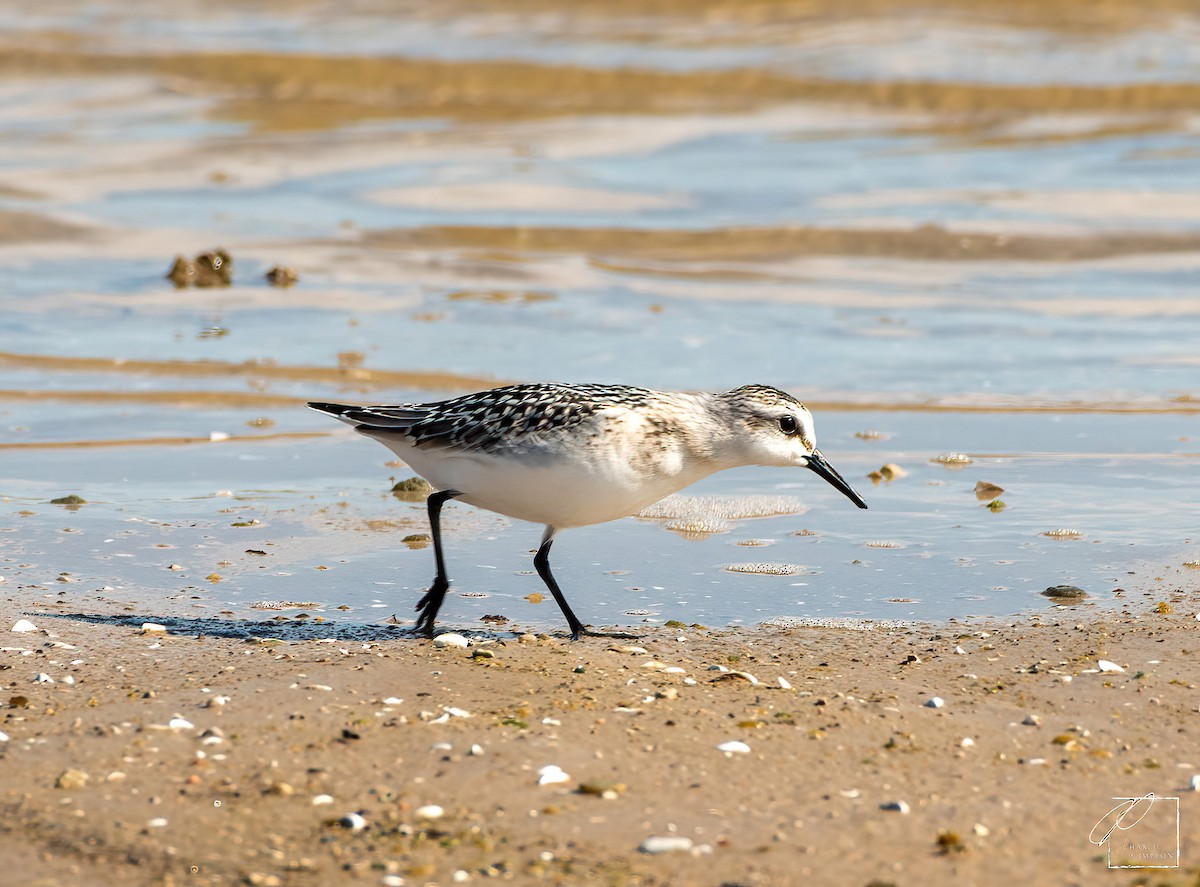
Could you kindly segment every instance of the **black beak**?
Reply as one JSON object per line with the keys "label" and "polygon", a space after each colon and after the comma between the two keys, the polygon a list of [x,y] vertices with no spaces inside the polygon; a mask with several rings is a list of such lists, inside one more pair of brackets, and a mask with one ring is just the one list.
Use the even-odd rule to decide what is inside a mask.
{"label": "black beak", "polygon": [[825,459],[819,450],[814,450],[812,454],[807,457],[807,467],[824,479],[845,495],[859,507],[867,510],[867,504],[862,498],[848,483]]}

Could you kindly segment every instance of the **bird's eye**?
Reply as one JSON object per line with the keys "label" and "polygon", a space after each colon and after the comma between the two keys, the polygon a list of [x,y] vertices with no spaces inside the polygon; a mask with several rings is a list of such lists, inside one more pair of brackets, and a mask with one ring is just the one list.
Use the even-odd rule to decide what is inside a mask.
{"label": "bird's eye", "polygon": [[779,425],[782,431],[786,434],[791,435],[796,433],[798,428],[796,417],[789,415],[779,418]]}

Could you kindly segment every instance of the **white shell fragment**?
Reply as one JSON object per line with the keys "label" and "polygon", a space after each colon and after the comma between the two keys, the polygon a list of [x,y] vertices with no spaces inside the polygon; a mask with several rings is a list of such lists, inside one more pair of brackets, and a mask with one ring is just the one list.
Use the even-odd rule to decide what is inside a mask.
{"label": "white shell fragment", "polygon": [[1194,774],[1190,777],[1189,784],[1189,790],[1196,792],[1200,792],[1200,774]]}
{"label": "white shell fragment", "polygon": [[34,678],[34,682],[41,683],[53,683],[54,679],[48,674],[44,673],[37,673]]}
{"label": "white shell fragment", "polygon": [[722,752],[728,755],[736,753],[745,754],[751,751],[750,747],[746,743],[736,740],[732,740],[720,744],[716,746],[717,750]]}
{"label": "white shell fragment", "polygon": [[422,819],[436,819],[444,816],[444,809],[440,806],[435,804],[431,804],[417,808],[414,812],[415,816]]}
{"label": "white shell fragment", "polygon": [[195,727],[191,722],[180,716],[176,715],[167,724],[168,728],[174,730],[181,730],[192,729]]}
{"label": "white shell fragment", "polygon": [[345,815],[340,819],[339,824],[345,828],[355,831],[360,831],[367,827],[367,823],[366,818],[356,812],[352,812]]}
{"label": "white shell fragment", "polygon": [[879,809],[886,811],[897,812],[903,815],[909,814],[911,810],[910,805],[906,802],[902,800],[896,800],[881,804]]}
{"label": "white shell fragment", "polygon": [[784,677],[780,676],[778,679],[778,684],[781,689],[789,690],[793,688],[791,683]]}
{"label": "white shell fragment", "polygon": [[538,772],[539,774],[538,785],[547,785],[564,783],[570,781],[570,776],[557,765],[549,765],[542,767]]}
{"label": "white shell fragment", "polygon": [[1125,669],[1113,662],[1101,659],[1102,660],[1098,660],[1098,667],[1101,672],[1106,672],[1123,673]]}
{"label": "white shell fragment", "polygon": [[638,849],[641,853],[656,854],[674,852],[690,852],[693,847],[693,842],[690,838],[682,836],[651,836],[644,839]]}
{"label": "white shell fragment", "polygon": [[314,806],[321,806],[331,804],[333,803],[333,797],[327,794],[318,794],[312,798],[311,803]]}
{"label": "white shell fragment", "polygon": [[163,625],[151,622],[147,622],[142,624],[140,631],[145,634],[146,633],[166,632],[167,628]]}
{"label": "white shell fragment", "polygon": [[734,563],[726,565],[724,569],[729,572],[768,575],[790,576],[806,572],[807,568],[801,565],[786,563]]}
{"label": "white shell fragment", "polygon": [[941,708],[945,705],[945,701],[941,697],[935,696],[927,700],[924,704],[925,707],[935,708]]}
{"label": "white shell fragment", "polygon": [[5,742],[9,741],[9,737],[7,733],[0,731],[0,742]]}
{"label": "white shell fragment", "polygon": [[466,648],[469,643],[466,637],[456,633],[445,633],[436,637],[434,641],[434,646],[439,647],[449,647]]}
{"label": "white shell fragment", "polygon": [[148,820],[147,827],[152,828],[162,828],[168,826],[168,821],[166,818],[159,817]]}
{"label": "white shell fragment", "polygon": [[10,631],[19,633],[23,633],[37,631],[37,627],[30,621],[26,619],[19,619],[12,627]]}

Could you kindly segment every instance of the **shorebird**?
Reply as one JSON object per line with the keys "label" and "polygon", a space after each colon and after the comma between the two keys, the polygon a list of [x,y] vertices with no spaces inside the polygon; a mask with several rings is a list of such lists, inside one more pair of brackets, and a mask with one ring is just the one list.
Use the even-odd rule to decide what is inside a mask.
{"label": "shorebird", "polygon": [[418,632],[430,634],[449,585],[440,531],[440,509],[450,498],[546,527],[533,564],[568,622],[573,640],[586,630],[568,604],[549,567],[549,551],[558,531],[626,517],[719,470],[750,465],[809,468],[865,510],[866,503],[816,448],[812,415],[798,400],[777,388],[750,384],[724,392],[664,392],[623,385],[537,383],[501,387],[437,402],[367,406],[312,402],[309,407],[336,417],[387,447],[434,487],[427,501],[437,575],[416,606]]}

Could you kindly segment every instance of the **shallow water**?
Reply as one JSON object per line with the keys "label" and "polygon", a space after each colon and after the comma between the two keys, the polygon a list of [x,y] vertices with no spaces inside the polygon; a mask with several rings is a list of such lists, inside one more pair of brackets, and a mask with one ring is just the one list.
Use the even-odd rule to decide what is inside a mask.
{"label": "shallow water", "polygon": [[[799,496],[806,513],[735,521],[728,532],[688,539],[654,521],[632,519],[565,533],[555,547],[555,568],[579,616],[600,625],[671,619],[717,626],[778,617],[916,619],[1006,615],[1047,608],[1042,589],[1065,582],[1087,588],[1091,608],[1197,590],[1200,436],[1200,18],[1189,4],[1072,3],[947,4],[935,14],[913,4],[580,4],[573,14],[534,2],[422,5],[279,3],[252,13],[235,4],[40,4],[38,14],[0,3],[9,49],[0,64],[0,594],[16,609],[270,619],[255,601],[314,603],[303,611],[331,622],[406,618],[431,573],[431,553],[399,543],[424,529],[422,506],[392,499],[387,451],[302,408],[305,399],[428,400],[497,382],[551,378],[710,389],[759,380],[793,390],[815,409],[822,450],[871,503],[862,513],[810,475],[751,468],[711,477],[692,494]],[[451,504],[445,524],[455,589],[442,614],[453,625],[500,613],[525,626],[560,626],[554,603],[524,600],[541,589],[529,560],[540,530]],[[234,288],[174,290],[163,276],[173,257],[219,246],[234,255]],[[992,513],[972,493],[980,479],[1004,486],[1005,511]],[[300,285],[274,290],[260,276],[275,263],[295,266]],[[796,564],[790,576],[729,572],[737,563]],[[892,461],[909,475],[875,487],[865,475]],[[73,512],[47,501],[73,491],[89,501]],[[929,461],[955,451],[973,456],[963,469]],[[1076,528],[1078,540],[1043,535]]]}

